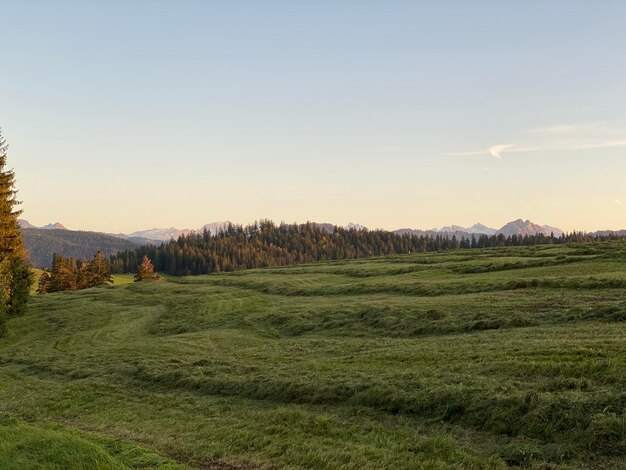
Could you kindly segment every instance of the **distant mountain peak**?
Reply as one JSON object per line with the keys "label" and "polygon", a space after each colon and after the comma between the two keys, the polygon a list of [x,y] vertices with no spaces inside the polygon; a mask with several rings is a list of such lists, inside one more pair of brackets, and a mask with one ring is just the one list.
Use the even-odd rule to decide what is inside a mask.
{"label": "distant mountain peak", "polygon": [[222,230],[226,229],[229,225],[233,225],[232,222],[228,221],[216,221],[218,222],[214,222],[207,224],[206,224],[199,230],[202,231],[206,230],[209,231],[213,235],[217,233]]}
{"label": "distant mountain peak", "polygon": [[67,230],[67,228],[65,226],[58,222],[54,223],[51,223],[46,225],[42,227],[41,228],[49,230]]}
{"label": "distant mountain peak", "polygon": [[24,229],[33,228],[37,228],[28,221],[24,219],[18,219],[18,223],[20,227],[20,228]]}
{"label": "distant mountain peak", "polygon": [[348,230],[353,229],[357,230],[358,231],[363,230],[367,230],[367,227],[363,225],[355,223],[349,222],[344,228]]}
{"label": "distant mountain peak", "polygon": [[68,230],[64,225],[59,222],[53,223],[48,224],[42,227],[38,227],[32,224],[28,221],[24,219],[18,219],[18,222],[21,228],[25,229],[38,228],[49,230]]}
{"label": "distant mountain peak", "polygon": [[219,221],[206,224],[197,229],[178,229],[174,227],[164,228],[156,228],[133,232],[127,236],[131,238],[140,238],[159,241],[168,241],[171,239],[176,239],[182,235],[187,235],[191,233],[201,233],[205,230],[211,231],[211,234],[215,234],[233,223],[229,221]]}
{"label": "distant mountain peak", "polygon": [[503,234],[506,237],[514,235],[522,236],[527,235],[536,235],[540,234],[549,235],[553,234],[558,237],[564,233],[561,229],[547,225],[539,225],[529,220],[530,219],[524,220],[520,218],[510,222],[503,226],[498,232]]}
{"label": "distant mountain peak", "polygon": [[478,234],[493,235],[497,233],[497,230],[480,223],[477,223],[470,227],[464,227],[457,225],[446,226],[439,229],[435,231],[440,232],[451,233],[456,232],[464,232],[470,234]]}

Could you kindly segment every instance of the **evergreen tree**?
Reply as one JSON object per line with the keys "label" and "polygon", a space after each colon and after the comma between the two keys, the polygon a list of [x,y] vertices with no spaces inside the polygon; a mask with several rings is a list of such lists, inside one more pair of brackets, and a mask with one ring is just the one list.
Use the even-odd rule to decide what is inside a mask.
{"label": "evergreen tree", "polygon": [[30,289],[33,283],[33,275],[32,271],[23,258],[17,257],[13,257],[10,262],[11,281],[10,286],[9,301],[8,299],[6,310],[8,317],[15,317],[25,312],[27,303],[30,295]]}
{"label": "evergreen tree", "polygon": [[50,290],[51,282],[51,278],[50,273],[46,270],[44,270],[39,280],[37,292],[38,294],[43,295],[49,292]]}
{"label": "evergreen tree", "polygon": [[7,154],[8,146],[0,132],[0,302],[2,306],[0,316],[0,332],[4,331],[4,319],[8,316],[14,316],[24,313],[32,279],[29,268],[25,263],[26,255],[21,234],[19,228],[18,218],[21,213],[16,207],[21,203],[16,199],[15,178],[13,170],[7,169]]}
{"label": "evergreen tree", "polygon": [[23,257],[25,253],[22,239],[19,228],[18,218],[22,211],[15,208],[21,203],[16,198],[15,177],[14,171],[6,168],[7,162],[7,154],[8,146],[0,131],[0,260],[5,260],[15,256]]}
{"label": "evergreen tree", "polygon": [[106,258],[102,250],[98,250],[89,264],[90,280],[89,288],[102,285],[113,282],[111,275],[110,263]]}
{"label": "evergreen tree", "polygon": [[78,289],[83,289],[91,287],[93,282],[93,277],[91,263],[87,261],[81,261],[78,265]]}
{"label": "evergreen tree", "polygon": [[135,276],[135,282],[138,282],[148,280],[158,280],[158,275],[154,271],[154,267],[151,261],[148,256],[144,256],[141,263],[138,267],[137,272]]}
{"label": "evergreen tree", "polygon": [[44,271],[40,279],[38,293],[42,294],[59,291],[83,289],[102,285],[113,282],[110,270],[110,263],[105,257],[103,251],[98,251],[91,261],[77,260],[70,257],[64,257],[55,253],[53,257],[52,267],[50,271]]}
{"label": "evergreen tree", "polygon": [[49,292],[52,292],[68,290],[75,290],[79,287],[78,276],[78,269],[76,261],[71,258],[66,258],[60,255],[55,254],[53,257],[53,263],[51,271],[51,281],[50,283]]}

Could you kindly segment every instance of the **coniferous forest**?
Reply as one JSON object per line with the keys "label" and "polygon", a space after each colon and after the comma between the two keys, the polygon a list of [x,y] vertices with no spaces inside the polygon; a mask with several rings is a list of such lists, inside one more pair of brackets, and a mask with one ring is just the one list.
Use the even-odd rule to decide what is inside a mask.
{"label": "coniferous forest", "polygon": [[49,230],[37,228],[22,228],[21,232],[28,251],[29,259],[33,266],[44,268],[50,267],[55,253],[76,259],[90,259],[96,251],[101,250],[107,257],[123,250],[131,250],[140,245],[140,243],[97,232],[65,230]]}
{"label": "coniferous forest", "polygon": [[80,260],[55,254],[53,258],[52,268],[48,270],[44,270],[40,278],[37,291],[40,294],[45,294],[49,292],[53,292],[69,290],[78,290],[108,284],[113,282],[111,275],[109,262],[102,251],[98,251],[90,261]]}
{"label": "coniferous forest", "polygon": [[461,238],[442,236],[417,236],[409,234],[398,234],[382,230],[359,230],[336,227],[331,231],[317,224],[278,224],[265,220],[248,226],[230,225],[214,235],[207,231],[186,235],[157,246],[149,245],[111,255],[111,269],[113,273],[135,272],[143,257],[147,256],[152,262],[156,271],[172,275],[194,275],[245,269],[294,265],[319,261],[356,259],[372,256],[440,251],[461,248],[481,248],[503,246],[522,246],[613,239],[621,239],[625,237],[609,235],[601,237],[576,232],[558,237],[539,234],[527,236],[482,235],[470,238]]}

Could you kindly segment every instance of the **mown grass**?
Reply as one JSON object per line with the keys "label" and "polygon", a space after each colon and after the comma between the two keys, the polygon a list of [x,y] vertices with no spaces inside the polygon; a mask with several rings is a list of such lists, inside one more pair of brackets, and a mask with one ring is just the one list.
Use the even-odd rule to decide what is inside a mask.
{"label": "mown grass", "polygon": [[134,275],[132,274],[114,274],[113,276],[112,274],[113,281],[113,285],[123,285],[130,284],[134,282]]}
{"label": "mown grass", "polygon": [[36,268],[32,270],[33,274],[33,283],[32,283],[30,291],[31,295],[36,295],[38,287],[39,281],[43,272],[43,270]]}
{"label": "mown grass", "polygon": [[87,434],[60,424],[29,424],[4,415],[0,415],[0,468],[8,470],[23,470],[47,468],[63,470],[73,468],[83,468],[93,470],[124,470],[134,468],[150,468],[177,469],[182,467],[152,452],[127,442],[109,438],[92,433]]}
{"label": "mown grass", "polygon": [[53,421],[102,452],[102,458],[118,458],[101,439],[117,439],[140,448],[154,458],[121,461],[130,469],[178,464],[194,468],[626,468],[626,243],[612,243],[471,250],[378,258],[183,278],[54,294],[34,298],[28,315],[9,321],[10,332],[0,345],[0,413],[38,429]]}

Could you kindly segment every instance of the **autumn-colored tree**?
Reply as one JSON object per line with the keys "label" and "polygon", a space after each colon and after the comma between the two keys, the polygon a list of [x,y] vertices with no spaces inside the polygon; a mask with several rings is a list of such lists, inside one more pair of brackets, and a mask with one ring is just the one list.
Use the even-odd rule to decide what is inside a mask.
{"label": "autumn-colored tree", "polygon": [[42,294],[59,291],[83,289],[100,286],[113,282],[110,271],[110,264],[102,251],[98,251],[91,261],[77,260],[70,257],[64,257],[55,253],[53,257],[52,267],[50,271],[46,271],[41,277],[38,292]]}
{"label": "autumn-colored tree", "polygon": [[52,292],[68,290],[76,290],[79,286],[77,261],[71,258],[66,258],[60,255],[55,254],[53,257],[53,261],[50,274],[51,282],[50,280],[49,292]]}
{"label": "autumn-colored tree", "polygon": [[135,282],[143,281],[148,280],[158,280],[159,276],[154,271],[154,267],[150,259],[146,256],[144,256],[141,263],[139,264],[137,272],[135,276]]}

